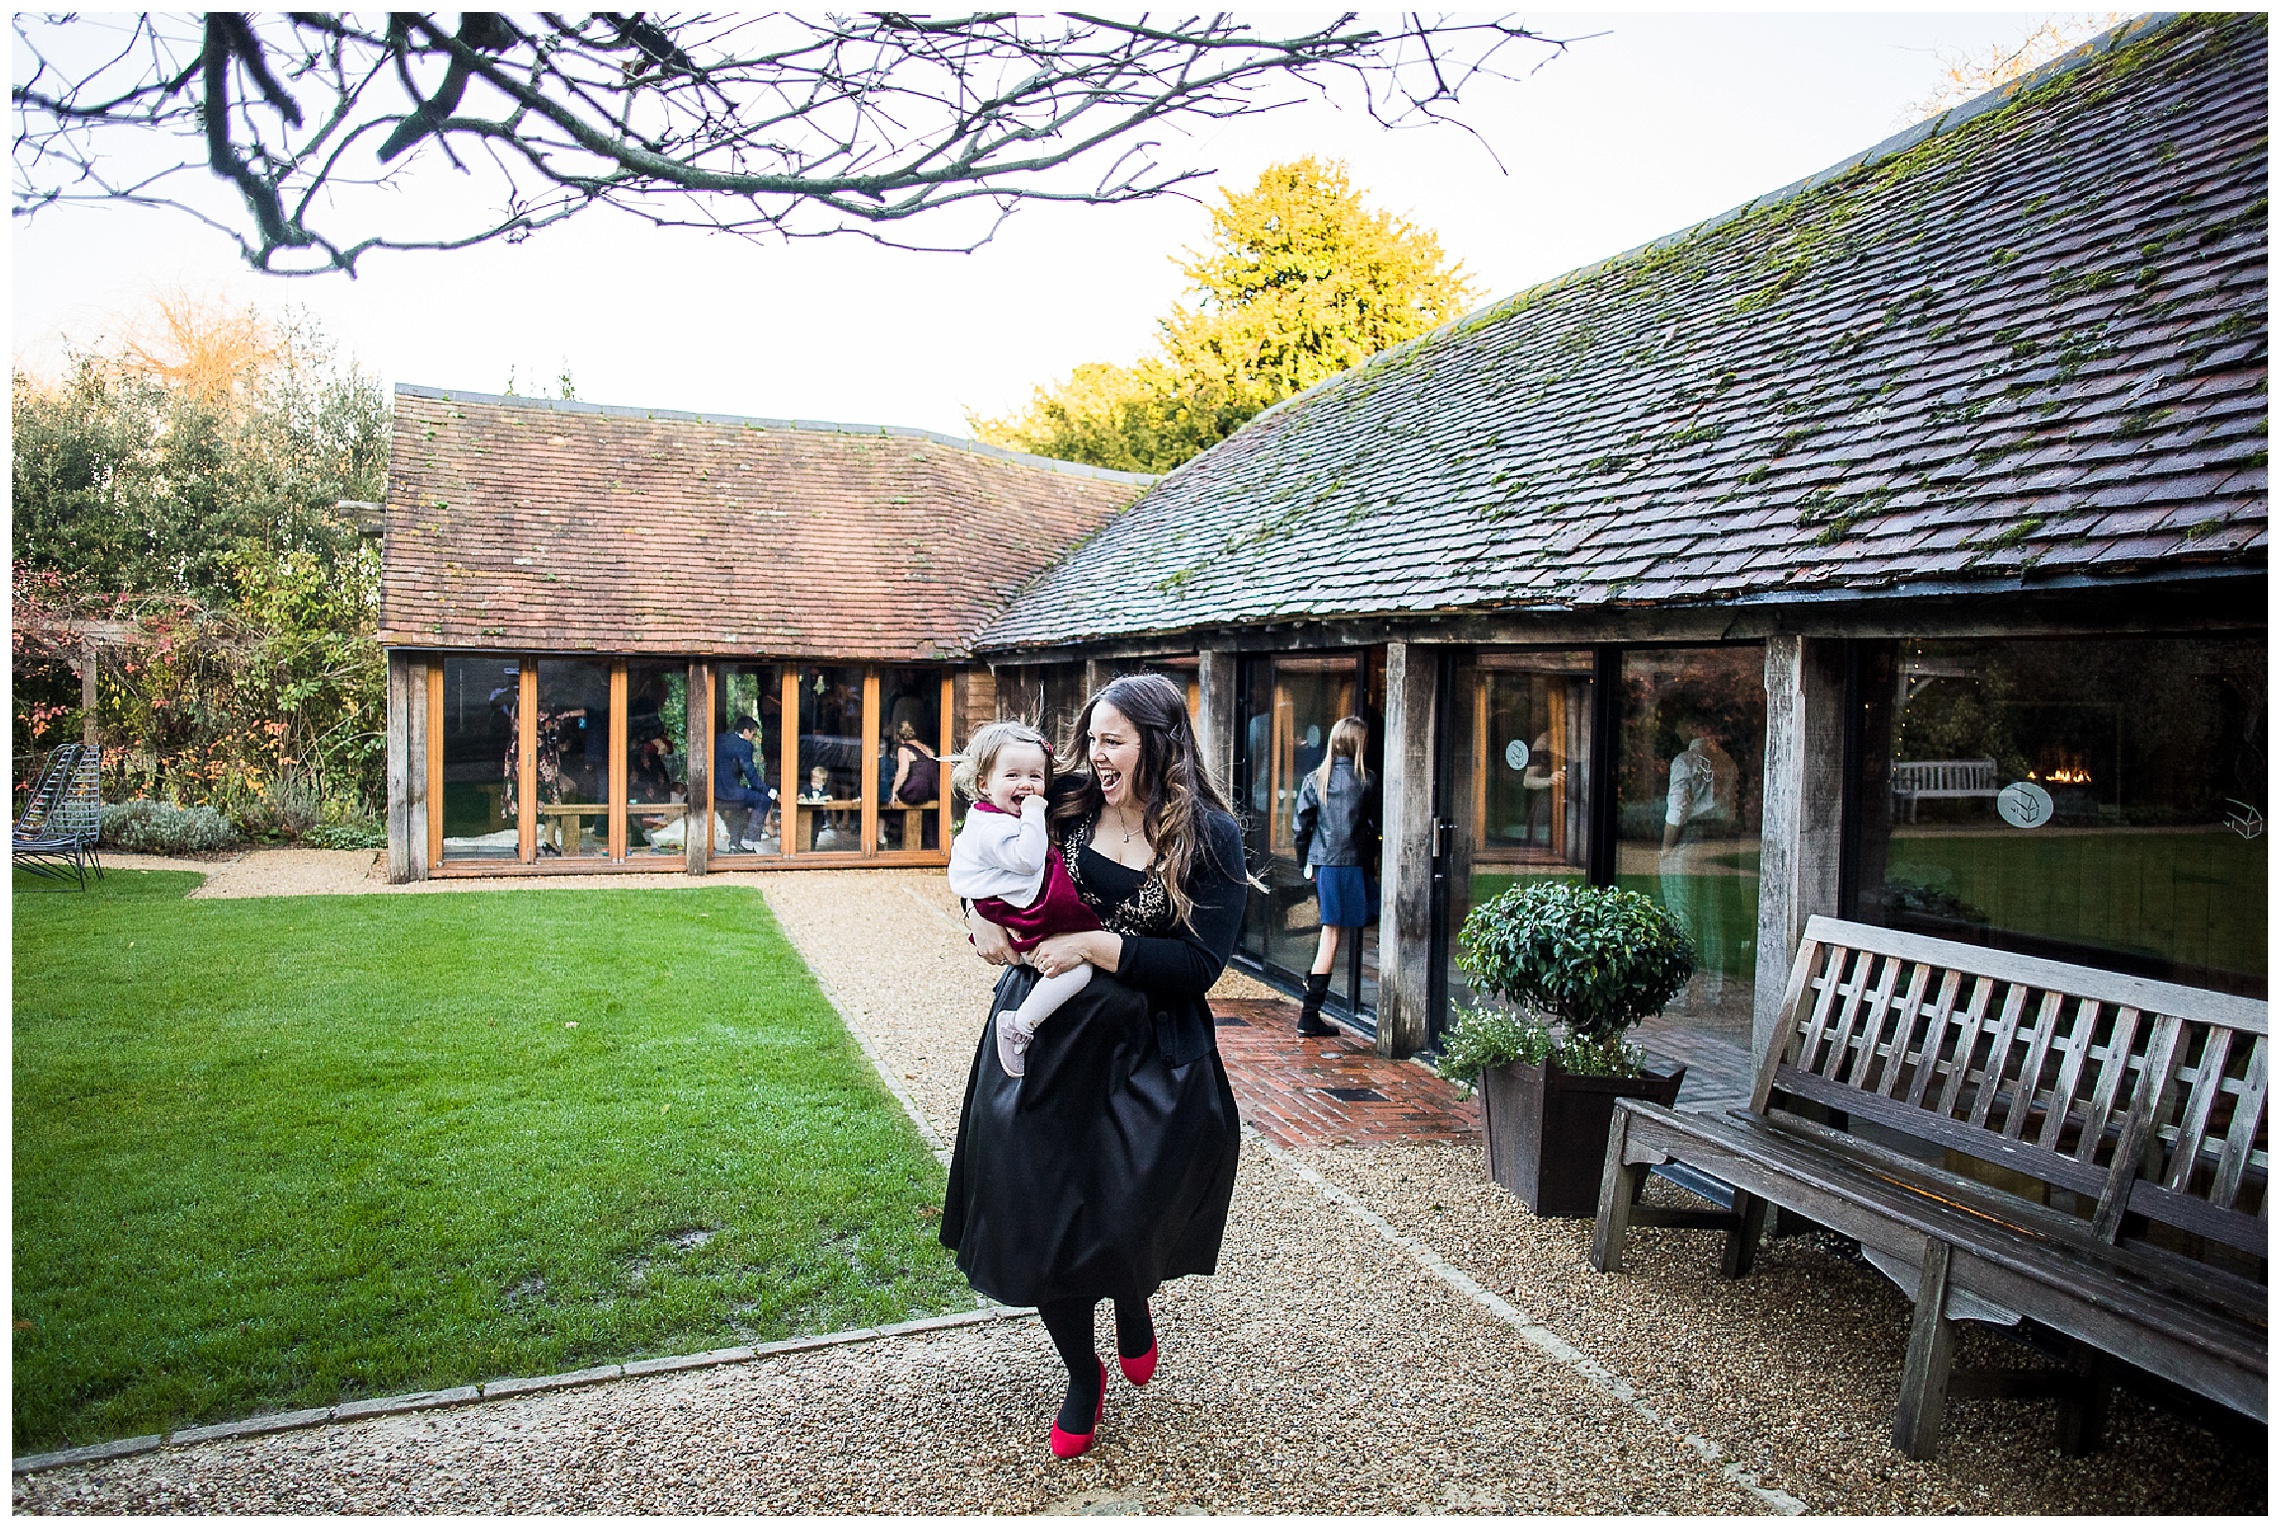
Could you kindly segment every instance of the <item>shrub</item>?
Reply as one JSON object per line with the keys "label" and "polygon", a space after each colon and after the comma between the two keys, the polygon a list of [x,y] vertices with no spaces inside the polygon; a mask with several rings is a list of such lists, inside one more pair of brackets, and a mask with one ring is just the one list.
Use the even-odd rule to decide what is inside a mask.
{"label": "shrub", "polygon": [[304,782],[290,775],[272,779],[259,796],[232,806],[231,814],[241,835],[250,840],[299,840],[319,825],[322,815],[321,804],[315,792]]}
{"label": "shrub", "polygon": [[1469,1007],[1460,1009],[1445,1036],[1437,1070],[1440,1076],[1463,1084],[1469,1092],[1481,1073],[1492,1067],[1516,1063],[1538,1066],[1555,1059],[1563,1070],[1576,1075],[1631,1077],[1642,1075],[1645,1053],[1623,1041],[1620,1034],[1596,1040],[1566,1037],[1539,1018],[1494,1008]]}
{"label": "shrub", "polygon": [[1474,909],[1461,930],[1459,965],[1481,988],[1560,1024],[1571,1040],[1601,1044],[1616,1040],[1637,1021],[1659,1010],[1680,991],[1697,966],[1693,942],[1667,911],[1642,893],[1565,881],[1549,881],[1510,889]]}
{"label": "shrub", "polygon": [[238,838],[227,818],[210,806],[181,807],[168,803],[140,799],[102,808],[100,840],[103,845],[127,851],[166,854],[204,853],[233,847]]}

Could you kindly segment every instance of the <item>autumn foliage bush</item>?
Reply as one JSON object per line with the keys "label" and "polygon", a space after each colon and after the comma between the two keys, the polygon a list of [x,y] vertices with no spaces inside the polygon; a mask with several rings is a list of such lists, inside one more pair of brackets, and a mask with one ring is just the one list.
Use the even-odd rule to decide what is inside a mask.
{"label": "autumn foliage bush", "polygon": [[275,323],[177,301],[160,303],[161,334],[111,355],[75,354],[61,379],[13,373],[12,576],[15,747],[19,759],[81,735],[80,630],[99,623],[96,730],[105,750],[105,796],[218,808],[253,836],[298,836],[321,825],[372,821],[383,806],[384,660],[376,641],[379,556],[340,501],[377,501],[383,490],[389,423],[383,392],[302,320]]}

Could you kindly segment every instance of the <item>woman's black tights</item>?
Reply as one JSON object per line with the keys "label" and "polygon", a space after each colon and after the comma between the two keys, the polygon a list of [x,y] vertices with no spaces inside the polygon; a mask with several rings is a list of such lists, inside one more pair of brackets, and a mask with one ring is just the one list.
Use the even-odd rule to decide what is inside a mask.
{"label": "woman's black tights", "polygon": [[[1065,1432],[1082,1434],[1092,1430],[1098,1411],[1102,1370],[1094,1345],[1094,1314],[1097,1301],[1076,1299],[1041,1303],[1038,1314],[1071,1378],[1057,1422]],[[1151,1316],[1146,1300],[1116,1300],[1117,1348],[1122,1357],[1137,1358],[1146,1354],[1156,1343]]]}

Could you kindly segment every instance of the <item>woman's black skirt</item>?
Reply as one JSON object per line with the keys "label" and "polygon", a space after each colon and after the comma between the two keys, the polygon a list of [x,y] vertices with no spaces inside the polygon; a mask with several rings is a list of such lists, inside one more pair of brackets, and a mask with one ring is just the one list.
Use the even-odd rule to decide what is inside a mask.
{"label": "woman's black skirt", "polygon": [[1038,1029],[1022,1079],[1009,1078],[999,1065],[993,1031],[998,1011],[1019,1005],[1037,978],[1027,967],[1014,966],[1001,978],[970,1074],[942,1219],[941,1238],[977,1291],[1004,1304],[1023,1306],[1064,1299],[1148,1298],[1165,1279],[1215,1271],[1241,1146],[1239,1116],[1216,1048],[1173,1066],[1159,1039],[1170,1031],[1148,994],[1101,972]]}

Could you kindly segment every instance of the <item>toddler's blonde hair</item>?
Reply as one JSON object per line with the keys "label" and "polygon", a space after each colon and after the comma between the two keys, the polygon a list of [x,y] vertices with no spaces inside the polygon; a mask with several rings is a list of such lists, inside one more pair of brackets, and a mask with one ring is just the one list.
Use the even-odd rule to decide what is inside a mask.
{"label": "toddler's blonde hair", "polygon": [[1024,743],[1038,747],[1045,756],[1047,784],[1051,781],[1054,769],[1053,752],[1043,733],[1036,727],[1026,722],[1008,719],[989,722],[979,728],[969,737],[953,775],[954,788],[971,802],[981,800],[983,793],[983,784],[993,773],[998,755],[1008,746]]}

